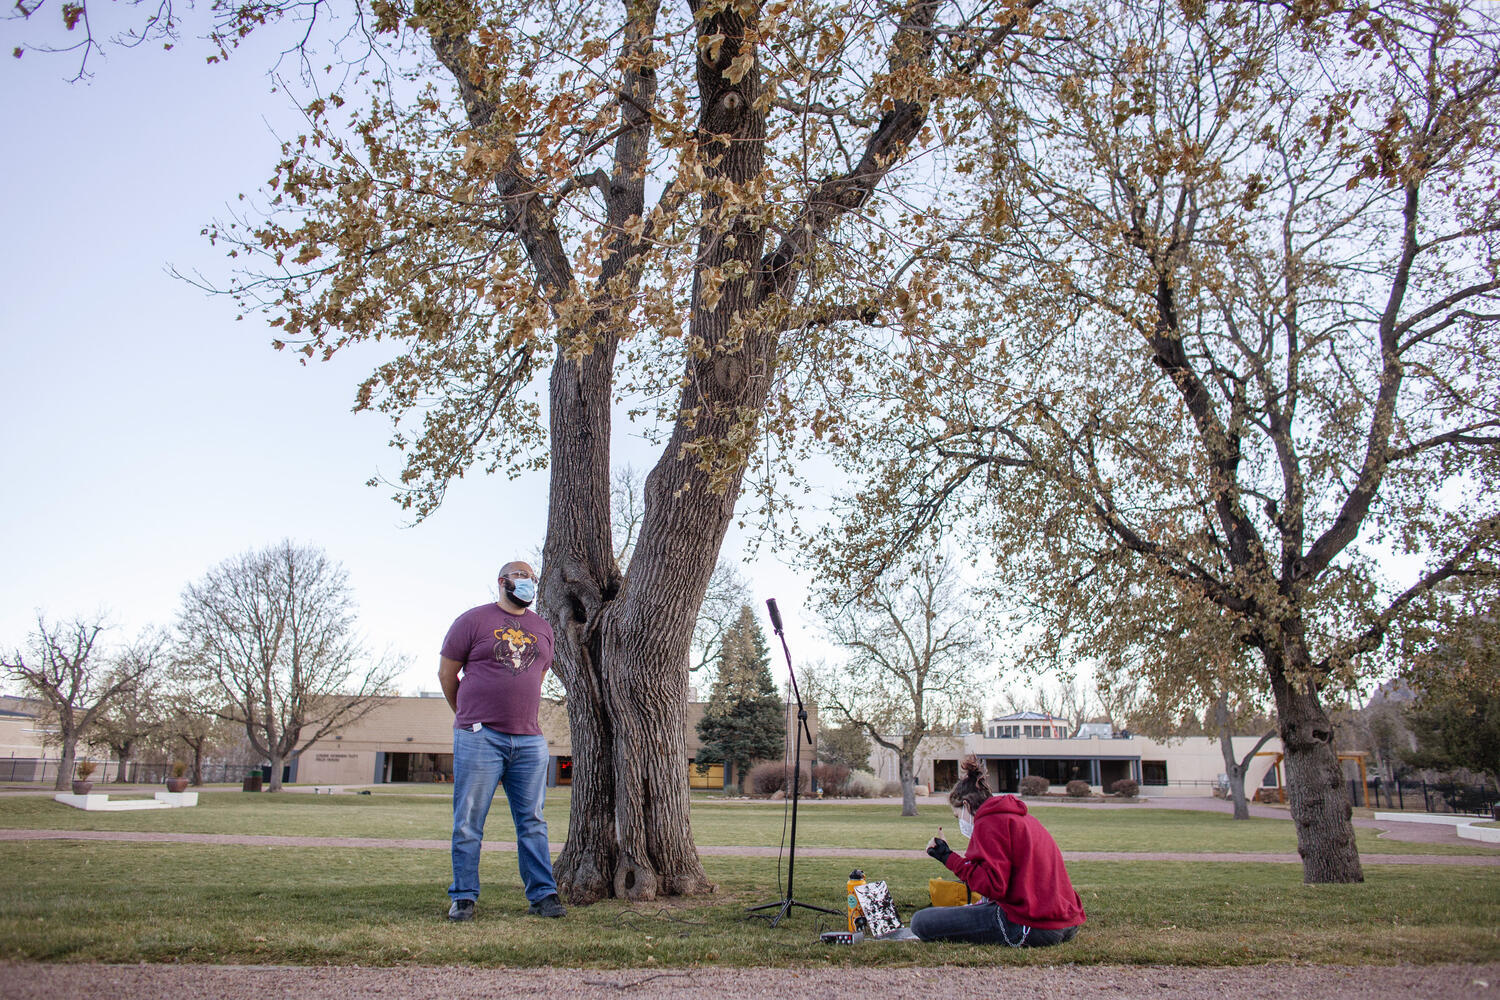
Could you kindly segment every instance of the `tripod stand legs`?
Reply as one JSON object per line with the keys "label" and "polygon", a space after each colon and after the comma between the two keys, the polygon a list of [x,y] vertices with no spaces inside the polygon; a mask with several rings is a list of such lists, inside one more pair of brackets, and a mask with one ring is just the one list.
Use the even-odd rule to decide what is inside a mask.
{"label": "tripod stand legs", "polygon": [[748,908],[747,912],[752,913],[777,907],[778,911],[774,917],[770,917],[770,926],[775,927],[786,916],[793,906],[837,916],[845,916],[841,912],[823,907],[804,903],[788,898],[780,901],[764,904]]}

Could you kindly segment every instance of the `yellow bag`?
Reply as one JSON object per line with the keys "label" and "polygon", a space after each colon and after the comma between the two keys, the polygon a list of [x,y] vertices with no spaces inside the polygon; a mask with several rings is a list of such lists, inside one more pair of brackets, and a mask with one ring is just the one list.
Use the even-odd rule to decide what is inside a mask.
{"label": "yellow bag", "polygon": [[935,878],[929,880],[929,893],[931,906],[959,906],[982,901],[983,897],[977,893],[968,891],[964,883]]}

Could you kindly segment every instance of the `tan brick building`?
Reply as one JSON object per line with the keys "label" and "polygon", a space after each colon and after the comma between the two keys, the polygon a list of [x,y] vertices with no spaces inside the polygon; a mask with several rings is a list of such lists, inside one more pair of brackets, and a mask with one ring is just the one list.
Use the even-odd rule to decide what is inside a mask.
{"label": "tan brick building", "polygon": [[[443,696],[436,694],[390,699],[357,721],[307,747],[292,766],[289,781],[314,784],[354,784],[452,781],[452,711]],[[571,741],[565,705],[558,701],[543,699],[538,718],[550,751],[548,786],[571,784],[572,761]],[[738,777],[719,765],[711,765],[705,775],[690,767],[690,785],[701,788],[722,788],[737,783]],[[696,727],[707,703],[693,702],[687,705],[686,748],[690,762],[700,747]],[[818,734],[816,709],[809,708],[809,728],[815,742]],[[816,745],[802,747],[802,759],[809,763],[815,756]],[[793,712],[788,714],[789,723],[795,721]]]}

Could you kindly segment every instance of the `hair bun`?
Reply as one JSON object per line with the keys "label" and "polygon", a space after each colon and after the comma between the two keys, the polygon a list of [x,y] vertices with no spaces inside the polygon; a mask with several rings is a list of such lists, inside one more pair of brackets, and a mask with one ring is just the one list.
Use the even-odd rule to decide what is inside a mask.
{"label": "hair bun", "polygon": [[976,755],[971,753],[965,756],[962,760],[960,765],[962,770],[966,773],[975,774],[982,773],[983,768]]}

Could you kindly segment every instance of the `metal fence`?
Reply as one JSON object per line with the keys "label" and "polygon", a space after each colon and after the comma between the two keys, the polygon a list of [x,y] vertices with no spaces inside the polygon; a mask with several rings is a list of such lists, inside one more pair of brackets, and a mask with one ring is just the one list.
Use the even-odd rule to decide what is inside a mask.
{"label": "metal fence", "polygon": [[[8,758],[0,758],[0,784],[35,784],[50,786],[56,784],[60,759],[12,756]],[[240,783],[247,774],[261,771],[258,766],[222,761],[206,761],[202,768],[202,780],[206,783]],[[162,784],[170,774],[171,763],[159,761],[139,762],[131,761],[126,764],[124,782],[135,784]],[[97,784],[120,782],[118,761],[94,761],[96,768],[90,779]],[[75,771],[70,777],[77,777],[75,764]]]}
{"label": "metal fence", "polygon": [[1365,797],[1359,797],[1358,781],[1352,784],[1351,795],[1356,804],[1396,810],[1418,810],[1434,813],[1492,816],[1500,797],[1491,787],[1444,780],[1431,782],[1420,780],[1383,781],[1376,778],[1367,784]]}

